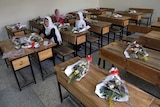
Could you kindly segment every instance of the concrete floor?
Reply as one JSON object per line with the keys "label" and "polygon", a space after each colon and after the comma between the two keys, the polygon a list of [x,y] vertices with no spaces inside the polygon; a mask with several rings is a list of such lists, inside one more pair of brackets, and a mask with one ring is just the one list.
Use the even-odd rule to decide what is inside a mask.
{"label": "concrete floor", "polygon": [[[22,91],[19,91],[13,72],[11,68],[12,67],[6,67],[5,61],[1,58],[3,56],[0,56],[0,107],[78,107],[75,102],[68,98],[62,103],[60,101],[59,92],[58,90],[56,76],[52,75],[47,78],[43,81],[42,80],[40,73],[38,64],[32,59],[33,69],[36,79],[37,83],[35,85],[34,83],[27,86],[22,89]],[[120,69],[120,74],[121,78],[125,80],[151,94],[160,98],[160,88],[159,88],[136,77],[131,74],[124,71]],[[47,71],[49,72],[53,72],[53,64],[51,60],[47,60],[42,63],[42,67]],[[28,81],[32,79],[29,75],[31,74],[27,72],[31,70],[29,68],[25,68],[25,69],[20,71],[23,76],[24,74],[25,79]],[[97,64],[98,60],[98,51],[97,51],[92,54],[93,60],[92,64]],[[106,62],[106,69],[108,70],[111,66],[112,65]],[[58,64],[62,61],[60,59],[56,57],[56,64]],[[24,81],[17,71],[18,77],[19,77],[21,82],[23,83]],[[67,93],[63,88],[63,94],[67,94]],[[66,59],[73,57],[74,56],[68,56]]]}

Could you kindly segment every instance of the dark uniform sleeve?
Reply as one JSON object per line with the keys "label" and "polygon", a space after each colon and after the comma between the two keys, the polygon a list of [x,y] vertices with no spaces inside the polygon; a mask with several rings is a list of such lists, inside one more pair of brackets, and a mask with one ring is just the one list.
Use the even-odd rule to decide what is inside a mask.
{"label": "dark uniform sleeve", "polygon": [[41,33],[45,35],[45,30],[44,25],[41,31],[40,29],[39,36]]}
{"label": "dark uniform sleeve", "polygon": [[45,36],[45,38],[50,39],[53,37],[55,41],[55,44],[56,42],[58,46],[59,45],[56,34],[55,35],[55,30],[56,29],[52,28],[50,34],[48,35],[45,34],[45,28],[43,26],[43,28],[40,32],[39,34],[43,33]]}

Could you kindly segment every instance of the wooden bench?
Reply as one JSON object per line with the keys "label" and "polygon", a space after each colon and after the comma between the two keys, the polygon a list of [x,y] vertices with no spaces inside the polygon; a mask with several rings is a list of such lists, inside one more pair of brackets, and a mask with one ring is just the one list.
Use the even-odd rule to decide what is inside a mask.
{"label": "wooden bench", "polygon": [[93,36],[87,35],[87,42],[91,43],[90,44],[90,55],[91,53],[92,47],[92,43],[99,41],[98,42],[98,48],[100,48],[99,38]]}
{"label": "wooden bench", "polygon": [[70,54],[74,54],[75,57],[75,51],[72,49],[66,46],[62,45],[59,46],[55,48],[54,47],[54,52],[62,56],[63,58],[63,63],[65,61],[64,57]]}
{"label": "wooden bench", "polygon": [[147,25],[146,23],[147,26],[151,24],[151,20],[153,13],[154,9],[140,8],[129,8],[129,10],[136,10],[138,12],[142,12],[143,13],[142,18],[142,19],[146,19],[147,21]]}

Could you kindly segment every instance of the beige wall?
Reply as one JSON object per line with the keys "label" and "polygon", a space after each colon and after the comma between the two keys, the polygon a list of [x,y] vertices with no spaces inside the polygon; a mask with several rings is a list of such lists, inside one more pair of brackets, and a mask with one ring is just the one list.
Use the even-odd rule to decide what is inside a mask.
{"label": "beige wall", "polygon": [[81,9],[93,7],[98,7],[99,5],[99,0],[0,0],[0,14],[1,12],[0,19],[0,40],[8,39],[6,31],[4,28],[5,25],[11,24],[19,22],[23,23],[28,25],[28,20],[32,19],[38,16],[39,16],[43,17],[47,15],[51,15],[56,7],[57,8],[63,13],[66,13],[70,11],[80,10]]}
{"label": "beige wall", "polygon": [[99,0],[100,7],[111,7],[116,9],[114,10],[126,10],[130,7],[134,7],[145,8],[150,8],[154,9],[154,13],[153,15],[152,22],[153,22],[157,21],[157,17],[160,16],[160,5],[159,7],[160,3],[160,0]]}
{"label": "beige wall", "polygon": [[0,0],[0,14],[1,12],[0,19],[0,40],[8,39],[6,31],[4,28],[4,26],[10,24],[20,22],[27,25],[28,27],[28,20],[32,19],[38,16],[44,17],[44,16],[52,14],[55,8],[59,8],[62,13],[66,13],[70,11],[80,10],[81,9],[95,7],[112,7],[116,9],[117,10],[126,10],[130,7],[138,7],[151,8],[155,9],[152,22],[153,21],[156,21],[158,16],[160,16],[160,11],[159,3],[160,5],[160,0],[47,0],[47,3],[46,1],[34,0]]}

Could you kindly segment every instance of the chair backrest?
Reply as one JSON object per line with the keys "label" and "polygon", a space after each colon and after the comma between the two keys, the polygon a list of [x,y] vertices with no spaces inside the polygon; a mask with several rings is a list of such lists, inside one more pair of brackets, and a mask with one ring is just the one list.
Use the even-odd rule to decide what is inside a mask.
{"label": "chair backrest", "polygon": [[132,24],[129,24],[128,27],[128,32],[132,32],[141,33],[145,34],[150,32],[152,30],[151,27],[144,26],[140,26]]}

